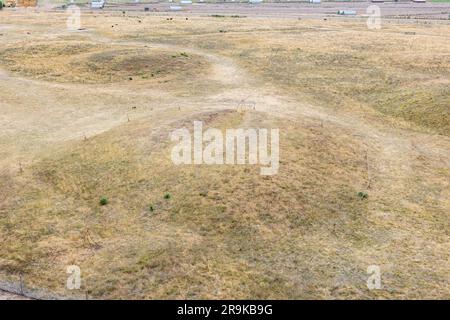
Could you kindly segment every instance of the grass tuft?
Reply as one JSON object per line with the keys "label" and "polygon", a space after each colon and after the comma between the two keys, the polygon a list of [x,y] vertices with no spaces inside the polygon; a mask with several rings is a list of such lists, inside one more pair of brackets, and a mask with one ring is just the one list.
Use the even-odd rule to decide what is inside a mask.
{"label": "grass tuft", "polygon": [[108,204],[109,202],[108,198],[103,196],[103,197],[100,198],[99,204],[102,206],[104,206]]}

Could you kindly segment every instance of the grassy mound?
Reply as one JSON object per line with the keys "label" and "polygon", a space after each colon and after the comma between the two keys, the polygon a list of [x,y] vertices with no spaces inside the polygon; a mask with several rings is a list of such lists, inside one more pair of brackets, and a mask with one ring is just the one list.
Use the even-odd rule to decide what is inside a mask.
{"label": "grassy mound", "polygon": [[[365,183],[364,158],[356,146],[333,138],[338,132],[319,133],[320,127],[310,125],[303,127],[292,121],[273,119],[255,112],[246,114],[225,111],[204,113],[172,121],[164,130],[147,121],[125,125],[86,141],[78,142],[51,155],[22,174],[26,185],[16,185],[10,193],[17,196],[5,199],[0,221],[5,245],[0,248],[0,270],[13,274],[23,273],[25,278],[34,285],[64,293],[65,265],[78,264],[83,272],[84,289],[93,297],[173,298],[178,297],[253,297],[264,298],[312,296],[311,292],[303,291],[300,273],[309,272],[306,265],[295,266],[307,257],[320,260],[323,267],[313,272],[322,273],[311,285],[316,286],[333,281],[332,270],[324,267],[332,262],[332,256],[319,255],[309,244],[322,243],[336,248],[337,234],[353,246],[362,246],[375,240],[365,236],[355,236],[350,230],[369,230],[365,225],[366,217],[360,214],[368,204],[357,197],[357,192]],[[283,156],[280,172],[277,176],[267,177],[259,175],[259,166],[209,166],[173,165],[170,159],[171,143],[167,137],[173,128],[191,127],[193,119],[202,120],[206,126],[225,129],[247,125],[251,127],[283,127],[281,152]],[[337,263],[340,268],[349,268],[348,262]],[[17,204],[16,197],[28,200]],[[315,157],[323,157],[321,164],[315,161]],[[155,136],[148,137],[150,131],[157,132]],[[373,232],[384,232],[374,228]]]}
{"label": "grassy mound", "polygon": [[[163,114],[157,123],[147,120],[126,124],[87,140],[75,142],[47,156],[16,177],[2,178],[3,202],[0,212],[0,225],[3,245],[0,249],[0,273],[22,274],[28,285],[45,288],[63,295],[86,293],[93,298],[309,298],[377,297],[434,295],[435,285],[427,280],[429,276],[442,280],[446,277],[445,268],[436,268],[431,265],[444,258],[439,246],[446,231],[432,227],[445,221],[445,214],[438,209],[414,212],[397,203],[398,196],[407,197],[403,188],[380,197],[365,191],[367,180],[365,146],[354,140],[349,132],[337,127],[324,127],[314,122],[279,119],[255,112],[220,111],[185,115]],[[259,166],[174,165],[170,159],[171,144],[168,137],[172,129],[184,127],[191,128],[193,120],[202,120],[205,127],[224,128],[249,127],[282,128],[280,139],[281,164],[279,174],[269,177],[259,175]],[[366,267],[376,261],[384,266],[383,280],[387,290],[369,291],[365,285]],[[82,291],[65,291],[66,265],[80,265],[83,277]],[[434,259],[418,259],[415,253],[417,239],[435,244],[421,249]],[[388,290],[406,284],[420,283],[414,294]],[[418,190],[411,188],[411,201],[424,201],[417,198]],[[415,270],[419,262],[422,269]]]}
{"label": "grassy mound", "polygon": [[77,42],[72,44],[62,43],[41,44],[29,46],[8,48],[0,52],[0,56],[6,68],[25,76],[48,81],[59,82],[90,83],[103,83],[127,81],[133,80],[138,81],[146,81],[169,82],[197,76],[207,69],[208,63],[200,57],[182,52],[174,52],[166,50],[133,47],[97,45],[90,43]]}

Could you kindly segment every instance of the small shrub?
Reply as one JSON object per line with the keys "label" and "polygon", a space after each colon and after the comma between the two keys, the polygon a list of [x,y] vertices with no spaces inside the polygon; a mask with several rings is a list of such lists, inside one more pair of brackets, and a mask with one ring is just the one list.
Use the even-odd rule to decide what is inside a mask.
{"label": "small shrub", "polygon": [[153,205],[149,205],[148,208],[149,211],[152,212],[155,210]]}
{"label": "small shrub", "polygon": [[164,199],[170,199],[171,198],[171,194],[169,193],[167,193],[164,195]]}
{"label": "small shrub", "polygon": [[108,198],[104,197],[101,197],[99,202],[101,206],[107,205],[109,202]]}
{"label": "small shrub", "polygon": [[361,192],[357,192],[359,193],[357,194],[360,199],[362,200],[368,198],[368,194],[366,192],[360,191]]}

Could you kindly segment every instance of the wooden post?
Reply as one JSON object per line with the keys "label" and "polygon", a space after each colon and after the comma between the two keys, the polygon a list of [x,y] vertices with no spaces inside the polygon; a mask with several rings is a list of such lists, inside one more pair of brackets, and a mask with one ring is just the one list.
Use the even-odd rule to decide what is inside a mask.
{"label": "wooden post", "polygon": [[20,280],[19,279],[20,283],[20,294],[23,295],[24,295],[23,288],[23,276],[22,272],[19,276]]}

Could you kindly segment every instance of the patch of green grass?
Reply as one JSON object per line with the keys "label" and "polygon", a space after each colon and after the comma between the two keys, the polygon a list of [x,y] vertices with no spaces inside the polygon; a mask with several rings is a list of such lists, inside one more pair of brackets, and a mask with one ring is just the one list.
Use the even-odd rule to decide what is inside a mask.
{"label": "patch of green grass", "polygon": [[362,200],[368,198],[368,194],[365,192],[361,191],[357,193],[358,197]]}
{"label": "patch of green grass", "polygon": [[100,198],[99,204],[102,206],[107,205],[109,202],[108,198],[103,196],[103,197]]}

